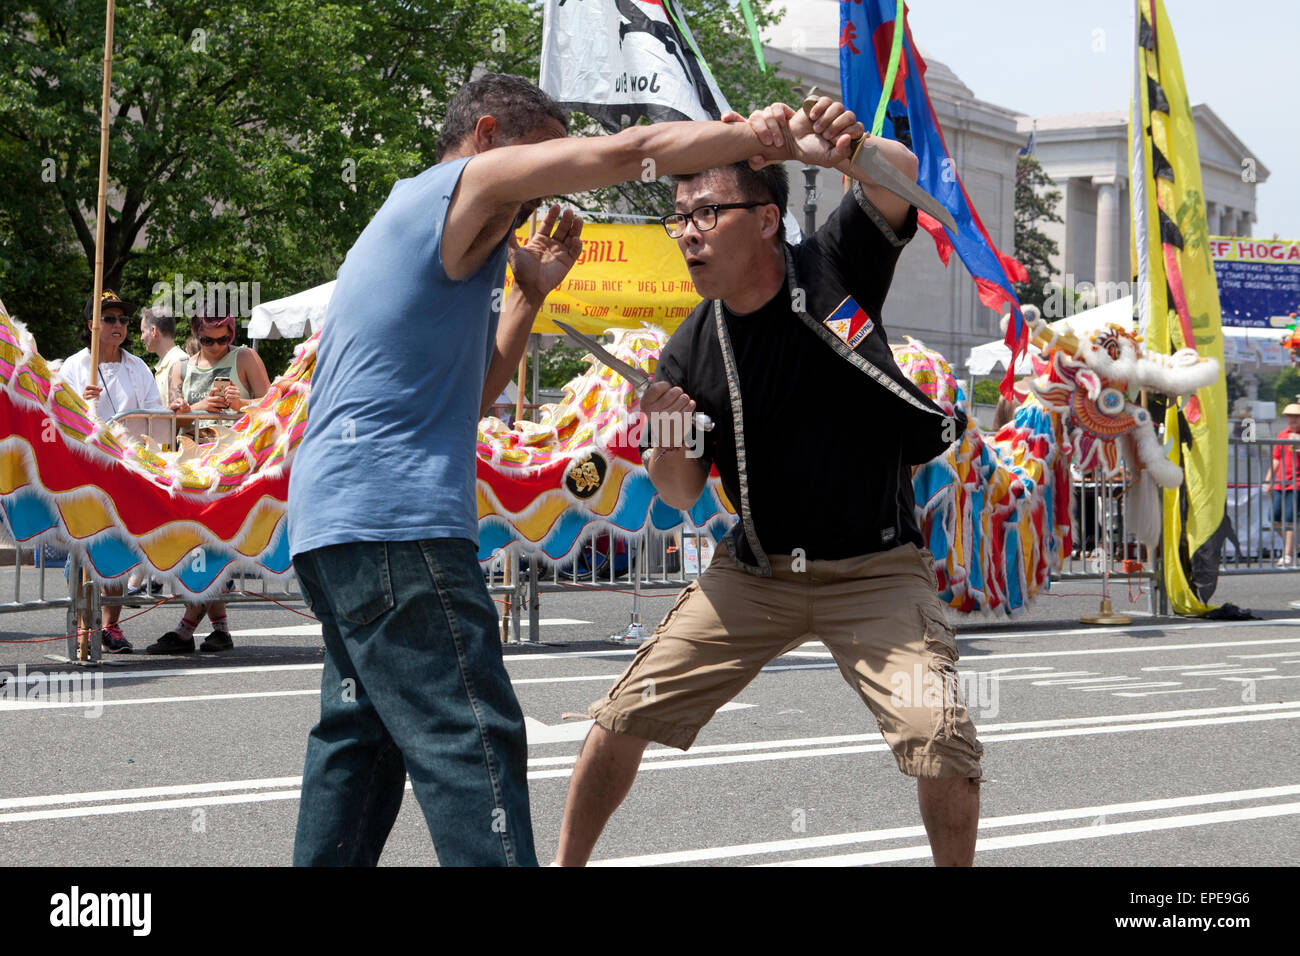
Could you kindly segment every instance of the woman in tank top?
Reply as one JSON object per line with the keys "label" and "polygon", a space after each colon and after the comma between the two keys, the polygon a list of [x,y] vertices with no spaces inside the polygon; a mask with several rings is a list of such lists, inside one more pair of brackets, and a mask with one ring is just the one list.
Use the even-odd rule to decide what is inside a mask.
{"label": "woman in tank top", "polygon": [[[234,346],[235,320],[232,315],[219,319],[195,318],[192,322],[193,333],[199,338],[200,352],[186,362],[183,376],[180,363],[173,367],[170,387],[171,409],[180,412],[239,412],[265,395],[271,383],[260,357],[250,348]],[[206,612],[213,629],[198,649],[209,652],[230,650],[234,647],[227,624],[224,601],[211,601],[206,604],[187,604],[180,623],[147,649],[150,654],[183,654],[195,651],[194,632]],[[219,389],[215,383],[223,377],[229,383]]]}
{"label": "woman in tank top", "polygon": [[[169,392],[171,409],[178,411],[241,412],[246,405],[261,398],[269,389],[269,378],[261,359],[253,349],[233,345],[235,334],[235,321],[233,315],[220,319],[194,318],[193,329],[200,346],[198,355],[173,367]],[[218,379],[227,379],[229,384],[219,391],[215,385]],[[199,422],[200,427],[210,427],[215,421]]]}

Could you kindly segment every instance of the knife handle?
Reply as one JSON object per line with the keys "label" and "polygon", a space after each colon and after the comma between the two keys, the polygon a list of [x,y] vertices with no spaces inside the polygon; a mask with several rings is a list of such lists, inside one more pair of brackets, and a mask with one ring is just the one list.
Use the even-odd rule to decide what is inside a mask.
{"label": "knife handle", "polygon": [[[858,178],[853,176],[852,170],[853,166],[853,160],[858,150],[868,138],[867,133],[857,139],[852,141],[850,151],[850,156],[848,160],[838,166],[834,167],[852,178]],[[801,109],[811,121],[811,109],[822,96],[815,85],[809,89],[808,93],[801,102]]]}

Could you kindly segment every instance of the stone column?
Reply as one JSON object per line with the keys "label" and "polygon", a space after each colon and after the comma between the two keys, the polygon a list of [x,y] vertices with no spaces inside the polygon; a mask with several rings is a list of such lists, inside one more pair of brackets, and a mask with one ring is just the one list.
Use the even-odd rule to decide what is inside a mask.
{"label": "stone column", "polygon": [[1119,215],[1119,194],[1122,181],[1118,176],[1093,177],[1092,182],[1097,188],[1096,241],[1095,252],[1095,282],[1099,285],[1097,305],[1104,304],[1110,297],[1102,286],[1103,283],[1115,284],[1123,281],[1127,266],[1120,262],[1118,237]]}
{"label": "stone column", "polygon": [[1221,203],[1210,201],[1206,203],[1206,209],[1207,231],[1212,236],[1225,234],[1221,231],[1222,225],[1222,208]]}
{"label": "stone column", "polygon": [[1253,213],[1249,211],[1240,211],[1237,216],[1237,232],[1239,236],[1248,237],[1252,235],[1252,222],[1255,218]]}

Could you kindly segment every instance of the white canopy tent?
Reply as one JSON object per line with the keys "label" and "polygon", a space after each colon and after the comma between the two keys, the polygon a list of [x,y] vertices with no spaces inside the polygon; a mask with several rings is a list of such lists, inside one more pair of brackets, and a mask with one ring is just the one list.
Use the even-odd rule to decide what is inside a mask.
{"label": "white canopy tent", "polygon": [[332,281],[281,299],[259,304],[253,308],[247,328],[249,339],[306,338],[320,330],[323,324],[327,307],[336,282]]}
{"label": "white canopy tent", "polygon": [[[1283,331],[1275,328],[1250,328],[1223,326],[1225,363],[1282,367],[1291,365],[1290,355],[1281,345]],[[1054,329],[1061,330],[1067,327],[1077,335],[1086,336],[1112,323],[1132,328],[1132,297],[1124,297],[1113,302],[1050,323]],[[1005,369],[1010,361],[1010,350],[1000,339],[973,348],[965,365],[973,376],[988,376],[996,369]],[[1016,375],[1032,374],[1030,355],[1039,355],[1037,348],[1030,344],[1029,351],[1017,362]]]}

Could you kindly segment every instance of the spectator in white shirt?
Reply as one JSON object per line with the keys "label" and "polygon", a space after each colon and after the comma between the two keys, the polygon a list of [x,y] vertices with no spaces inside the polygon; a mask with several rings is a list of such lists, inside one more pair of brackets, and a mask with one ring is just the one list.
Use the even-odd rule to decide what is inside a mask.
{"label": "spectator in white shirt", "polygon": [[[85,322],[80,334],[87,346],[64,361],[60,369],[61,377],[88,402],[93,416],[106,421],[127,410],[138,409],[166,411],[158,393],[153,376],[143,361],[123,348],[127,338],[130,318],[136,306],[123,300],[112,290],[103,290],[101,310],[101,326],[98,351],[98,385],[90,385],[90,345],[93,320],[93,296],[87,301],[84,311]],[[103,606],[101,640],[104,651],[115,653],[130,653],[133,647],[125,638],[118,623],[121,606]],[[121,594],[121,585],[103,587],[103,594],[115,596]],[[142,422],[131,430],[146,431],[148,427]]]}

